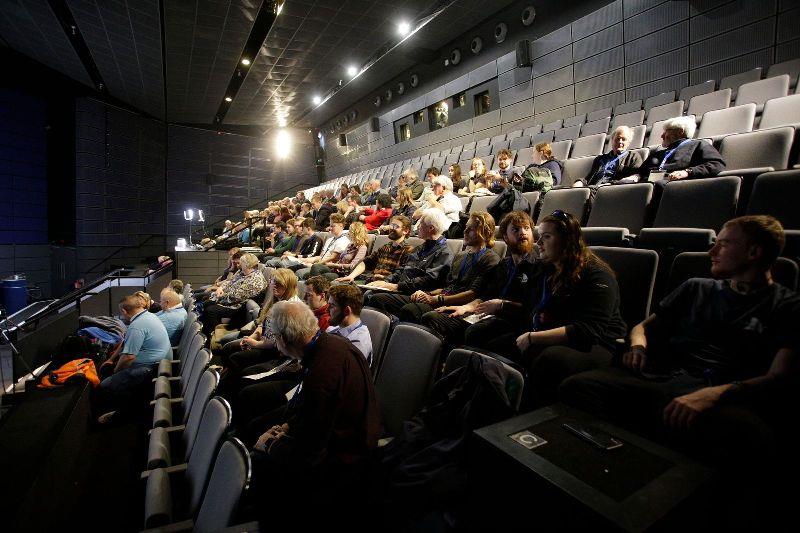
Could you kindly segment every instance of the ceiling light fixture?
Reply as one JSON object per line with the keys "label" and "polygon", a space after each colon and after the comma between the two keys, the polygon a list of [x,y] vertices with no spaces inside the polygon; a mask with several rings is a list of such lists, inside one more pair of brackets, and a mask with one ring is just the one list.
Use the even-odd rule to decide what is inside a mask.
{"label": "ceiling light fixture", "polygon": [[245,66],[249,66],[251,63],[250,59],[244,58],[241,60],[241,64]]}
{"label": "ceiling light fixture", "polygon": [[410,24],[407,22],[403,21],[398,24],[398,32],[401,36],[405,36],[410,32],[411,28]]}
{"label": "ceiling light fixture", "polygon": [[314,104],[315,105],[320,105],[322,101],[322,98],[318,95],[314,95],[316,96],[313,96],[312,100]]}
{"label": "ceiling light fixture", "polygon": [[232,100],[233,99],[229,96],[226,96],[225,99],[226,102],[231,102]]}
{"label": "ceiling light fixture", "polygon": [[350,65],[347,69],[347,74],[351,77],[355,77],[358,72],[358,71],[357,67]]}

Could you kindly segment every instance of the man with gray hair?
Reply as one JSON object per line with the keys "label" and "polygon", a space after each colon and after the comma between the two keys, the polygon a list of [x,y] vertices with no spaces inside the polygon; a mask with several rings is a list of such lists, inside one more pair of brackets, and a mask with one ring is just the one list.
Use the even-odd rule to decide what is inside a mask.
{"label": "man with gray hair", "polygon": [[591,170],[585,179],[579,179],[573,186],[600,186],[615,183],[632,183],[637,181],[634,175],[643,162],[643,156],[636,151],[628,150],[633,136],[633,130],[628,126],[620,126],[615,129],[611,139],[609,152],[599,155],[594,159]]}
{"label": "man with gray hair", "polygon": [[643,179],[647,179],[651,172],[664,172],[663,181],[712,177],[717,175],[724,170],[726,165],[722,157],[710,142],[692,138],[695,132],[696,126],[693,117],[677,117],[665,121],[662,136],[662,148],[652,151],[638,170]]}
{"label": "man with gray hair", "polygon": [[362,205],[367,206],[375,206],[377,198],[381,193],[381,181],[376,179],[371,179],[365,186],[365,191],[363,196],[362,194]]}
{"label": "man with gray hair", "polygon": [[411,166],[403,171],[402,175],[405,177],[405,186],[411,190],[413,199],[418,200],[422,196],[425,186],[419,179],[419,175],[416,169]]}
{"label": "man with gray hair", "polygon": [[286,482],[305,492],[320,489],[315,483],[337,482],[341,479],[356,477],[366,468],[370,452],[376,448],[380,430],[379,411],[371,373],[364,356],[351,342],[342,336],[329,334],[319,329],[317,318],[303,302],[282,301],[275,304],[269,311],[277,349],[284,355],[301,362],[303,378],[299,386],[289,393],[288,407],[273,419],[278,422],[259,437],[254,447],[258,452],[253,457],[256,469],[263,471],[256,474],[262,479],[282,479],[280,486],[267,482],[259,488],[271,493],[258,496],[270,499],[285,497],[288,504],[296,503],[298,491],[286,490]]}
{"label": "man with gray hair", "polygon": [[168,286],[160,292],[160,302],[161,310],[155,314],[164,325],[166,329],[172,346],[178,346],[187,316],[187,312],[183,305],[181,296]]}

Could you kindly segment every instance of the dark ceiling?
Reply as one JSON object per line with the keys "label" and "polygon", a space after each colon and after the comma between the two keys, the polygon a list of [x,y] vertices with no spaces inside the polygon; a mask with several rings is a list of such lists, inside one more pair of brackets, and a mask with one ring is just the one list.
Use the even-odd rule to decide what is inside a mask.
{"label": "dark ceiling", "polygon": [[[92,88],[94,83],[62,23],[53,8],[65,3],[111,96],[153,116],[168,122],[211,125],[227,91],[263,0],[27,0],[1,0],[0,5],[0,37],[5,45]],[[270,128],[280,126],[279,117],[298,126],[312,126],[328,118],[333,111],[313,110],[312,95],[326,93],[347,77],[346,70],[349,65],[362,65],[377,52],[397,42],[396,25],[400,19],[415,21],[449,4],[450,16],[459,13],[462,25],[477,24],[478,10],[486,16],[509,2],[420,0],[287,0],[275,21],[224,118],[223,125],[249,125]],[[369,75],[388,79],[414,64],[406,57],[403,61],[380,61]],[[351,102],[368,94],[374,87],[365,82],[346,84],[340,100],[345,96]]]}

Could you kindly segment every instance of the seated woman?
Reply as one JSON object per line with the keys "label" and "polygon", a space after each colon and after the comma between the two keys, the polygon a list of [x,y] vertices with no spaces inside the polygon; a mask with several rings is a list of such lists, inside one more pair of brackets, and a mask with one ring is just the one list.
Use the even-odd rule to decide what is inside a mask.
{"label": "seated woman", "polygon": [[614,273],[608,265],[588,248],[583,239],[579,222],[573,215],[557,210],[541,219],[539,229],[539,259],[542,269],[533,282],[533,304],[531,329],[519,335],[505,353],[518,360],[529,368],[532,396],[538,406],[556,401],[559,383],[568,377],[579,372],[609,365],[615,353],[625,347],[626,326],[620,315],[620,292]]}
{"label": "seated woman", "polygon": [[477,186],[477,178],[484,178],[484,184],[485,186],[487,169],[485,163],[481,158],[476,157],[471,160],[471,168],[469,172],[469,179],[467,185],[467,190],[461,192],[463,193],[467,192],[474,193]]}
{"label": "seated woman", "polygon": [[562,180],[563,164],[554,158],[552,153],[552,149],[549,143],[545,142],[535,145],[533,152],[532,163],[527,166],[521,177],[522,179],[521,188],[522,192],[535,191],[547,192],[551,188],[560,184]]}
{"label": "seated woman", "polygon": [[275,344],[274,335],[269,318],[269,311],[274,304],[279,301],[300,301],[297,290],[298,280],[294,272],[285,268],[280,268],[275,270],[274,274],[270,282],[265,300],[256,322],[258,326],[250,335],[228,343],[215,355],[219,355],[224,377],[228,380],[237,378],[245,368],[273,359],[279,354],[274,350]]}
{"label": "seated woman", "polygon": [[365,225],[360,222],[353,222],[350,227],[349,234],[349,243],[347,247],[337,258],[335,262],[323,264],[319,263],[312,265],[308,277],[322,275],[327,279],[331,281],[339,277],[348,275],[366,256],[368,247],[368,236]]}
{"label": "seated woman", "polygon": [[204,333],[209,340],[216,326],[221,323],[223,318],[232,318],[231,322],[236,322],[242,313],[245,301],[254,298],[266,288],[266,282],[258,267],[259,262],[255,255],[247,253],[241,256],[239,260],[241,275],[229,283],[216,289],[211,298],[213,302],[208,303],[204,306],[202,320]]}
{"label": "seated woman", "polygon": [[[398,188],[397,199],[398,205],[392,209],[392,213],[391,218],[402,215],[411,218],[416,210],[416,205],[414,204],[412,190],[406,187]],[[388,224],[381,227],[382,232],[385,228],[388,231]]]}
{"label": "seated woman", "polygon": [[391,211],[392,198],[387,194],[381,194],[377,196],[376,205],[376,209],[366,208],[362,210],[359,218],[365,225],[368,231],[373,231],[378,229],[391,217],[392,209]]}
{"label": "seated woman", "polygon": [[465,180],[462,178],[460,165],[456,164],[451,164],[448,169],[448,175],[453,183],[453,193],[458,194],[461,189],[466,187]]}
{"label": "seated woman", "polygon": [[341,201],[342,200],[346,199],[346,198],[350,192],[349,186],[347,184],[343,183],[342,183],[338,192],[337,199]]}

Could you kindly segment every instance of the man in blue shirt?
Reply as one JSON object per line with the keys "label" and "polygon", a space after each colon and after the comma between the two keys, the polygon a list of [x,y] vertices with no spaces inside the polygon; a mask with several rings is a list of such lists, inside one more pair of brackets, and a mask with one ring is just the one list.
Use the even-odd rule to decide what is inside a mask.
{"label": "man in blue shirt", "polygon": [[369,330],[360,318],[360,313],[363,306],[363,295],[360,289],[353,285],[336,285],[329,289],[328,305],[330,316],[330,326],[327,330],[328,333],[339,335],[349,340],[364,356],[368,365],[372,365],[373,348]]}
{"label": "man in blue shirt", "polygon": [[179,344],[182,335],[187,313],[183,305],[180,295],[168,287],[163,289],[160,295],[160,303],[162,310],[155,314],[165,326],[171,345],[176,346]]}
{"label": "man in blue shirt", "polygon": [[[164,324],[152,313],[146,310],[142,299],[134,295],[128,295],[120,301],[119,307],[122,320],[128,324],[122,348],[102,365],[100,371],[101,376],[111,374],[100,382],[100,392],[106,403],[118,408],[123,408],[131,405],[140,386],[149,382],[155,374],[157,365],[162,358],[171,357],[171,344]],[[116,411],[110,411],[99,417],[98,422],[105,423],[111,420]]]}

